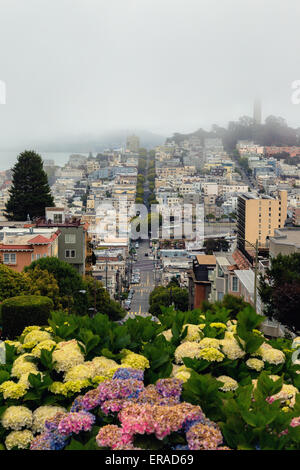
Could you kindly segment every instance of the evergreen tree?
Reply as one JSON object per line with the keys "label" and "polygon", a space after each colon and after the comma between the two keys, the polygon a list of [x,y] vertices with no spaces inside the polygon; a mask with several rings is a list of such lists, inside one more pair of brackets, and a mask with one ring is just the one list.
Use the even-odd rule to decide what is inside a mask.
{"label": "evergreen tree", "polygon": [[23,221],[27,219],[28,213],[30,218],[44,216],[45,211],[45,207],[54,207],[54,202],[50,190],[46,173],[43,169],[42,157],[33,151],[23,151],[18,157],[18,159],[12,171],[13,175],[12,182],[12,186],[9,192],[10,198],[6,205],[6,217],[10,220]]}

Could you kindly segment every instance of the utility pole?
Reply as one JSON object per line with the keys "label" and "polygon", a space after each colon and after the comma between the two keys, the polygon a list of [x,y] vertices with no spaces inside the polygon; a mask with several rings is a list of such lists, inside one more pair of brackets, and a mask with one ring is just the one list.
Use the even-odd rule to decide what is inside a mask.
{"label": "utility pole", "polygon": [[255,270],[254,287],[254,303],[255,311],[257,311],[257,284],[258,266],[258,240],[256,240],[255,247]]}
{"label": "utility pole", "polygon": [[105,274],[106,272],[105,277],[105,284],[106,290],[107,292],[107,288],[108,274],[108,261],[106,257],[106,263]]}

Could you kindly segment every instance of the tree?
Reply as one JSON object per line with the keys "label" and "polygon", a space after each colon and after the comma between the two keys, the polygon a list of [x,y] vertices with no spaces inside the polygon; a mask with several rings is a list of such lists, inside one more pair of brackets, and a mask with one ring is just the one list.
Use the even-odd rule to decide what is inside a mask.
{"label": "tree", "polygon": [[43,168],[42,157],[33,151],[25,151],[18,156],[18,159],[12,171],[12,186],[9,191],[10,197],[6,205],[6,217],[10,220],[23,221],[27,219],[28,213],[31,218],[35,217],[44,216],[45,212],[45,207],[50,207],[54,206],[54,201],[50,191],[47,176]]}
{"label": "tree", "polygon": [[103,286],[102,283],[90,276],[86,276],[83,281],[83,288],[86,292],[86,314],[89,311],[94,311],[95,307],[97,313],[106,314],[112,321],[116,321],[121,319],[125,316],[126,312],[124,311],[119,303],[111,299],[108,293]]}
{"label": "tree", "polygon": [[1,302],[6,299],[24,294],[24,295],[29,292],[29,284],[28,279],[24,277],[23,273],[17,272],[7,266],[0,264],[0,300]]}
{"label": "tree", "polygon": [[173,304],[176,310],[184,311],[188,311],[188,291],[179,287],[175,287],[171,283],[170,287],[166,287],[160,286],[155,288],[151,293],[149,299],[150,306],[149,311],[151,314],[157,316],[161,314],[161,306],[165,306],[167,307]]}
{"label": "tree", "polygon": [[52,274],[56,280],[58,285],[60,301],[63,307],[64,308],[76,313],[81,314],[85,313],[85,309],[86,303],[84,297],[80,291],[84,290],[83,278],[79,274],[76,269],[66,262],[62,261],[55,257],[45,257],[35,261],[25,268],[25,273],[32,271],[38,266],[41,270],[45,270]]}
{"label": "tree", "polygon": [[28,293],[31,295],[44,296],[50,298],[53,302],[55,310],[59,310],[62,306],[60,296],[59,287],[54,275],[46,270],[42,270],[39,265],[34,268],[23,274],[29,285]]}
{"label": "tree", "polygon": [[300,309],[300,253],[294,253],[290,255],[282,255],[280,254],[276,257],[271,259],[271,264],[265,275],[260,277],[259,290],[261,299],[264,304],[264,311],[265,315],[278,321],[295,332],[300,331],[300,317],[299,313]]}

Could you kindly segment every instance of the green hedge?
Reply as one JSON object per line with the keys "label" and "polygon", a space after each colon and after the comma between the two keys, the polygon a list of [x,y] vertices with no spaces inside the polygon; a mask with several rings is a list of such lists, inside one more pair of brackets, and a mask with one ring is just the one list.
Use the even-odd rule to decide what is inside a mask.
{"label": "green hedge", "polygon": [[13,339],[21,334],[23,330],[26,326],[35,325],[42,326],[46,324],[50,315],[51,310],[53,310],[53,301],[47,297],[41,296],[27,295],[29,296],[20,296],[9,298],[2,303],[2,323],[3,329],[2,334],[4,338]]}

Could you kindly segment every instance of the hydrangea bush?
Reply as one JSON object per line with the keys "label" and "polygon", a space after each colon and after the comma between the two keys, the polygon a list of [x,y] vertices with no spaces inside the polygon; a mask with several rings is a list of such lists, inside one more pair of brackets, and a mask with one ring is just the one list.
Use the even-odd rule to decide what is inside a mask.
{"label": "hydrangea bush", "polygon": [[300,345],[300,338],[271,340],[264,337],[259,328],[263,318],[247,307],[233,319],[225,308],[208,311],[176,312],[171,308],[165,308],[157,323],[141,317],[129,320],[121,326],[109,321],[105,315],[96,315],[93,319],[55,312],[46,327],[29,326],[13,341],[6,341],[6,364],[0,365],[0,438],[6,449],[27,448],[39,449],[92,448],[96,446],[113,449],[156,448],[204,449],[208,448],[255,449],[298,449],[300,445],[300,363],[293,358]]}

